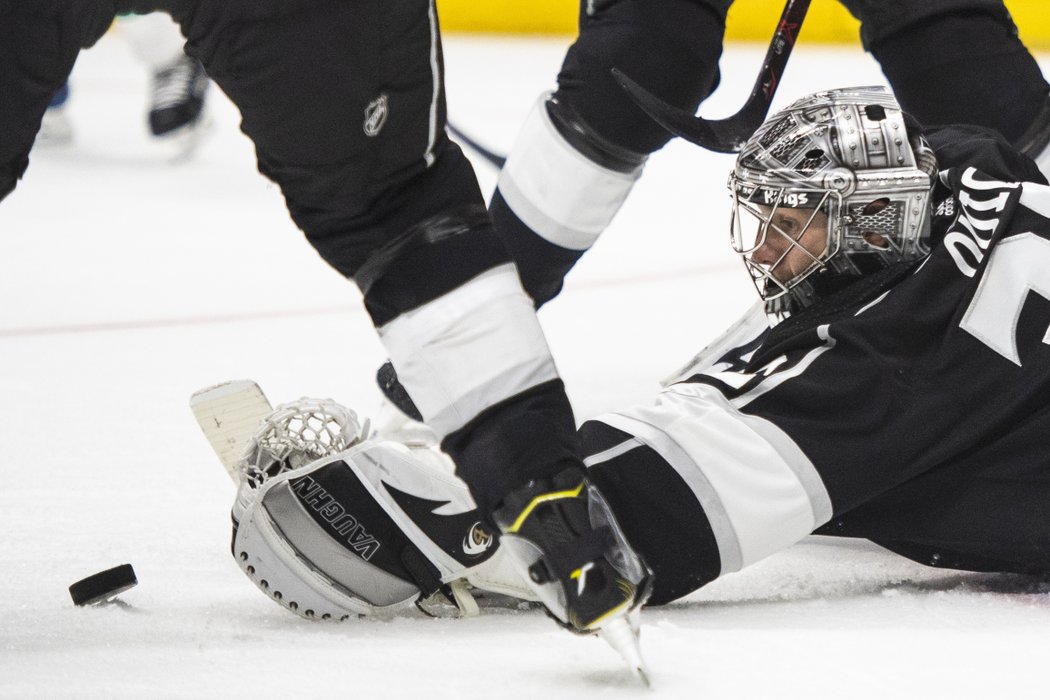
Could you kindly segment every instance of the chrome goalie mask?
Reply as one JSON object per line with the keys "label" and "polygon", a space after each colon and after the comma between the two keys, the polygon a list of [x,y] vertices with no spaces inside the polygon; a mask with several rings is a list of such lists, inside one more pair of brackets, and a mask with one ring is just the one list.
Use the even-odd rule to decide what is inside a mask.
{"label": "chrome goalie mask", "polygon": [[930,197],[937,169],[934,153],[917,129],[907,126],[904,114],[889,90],[883,87],[860,87],[831,90],[804,97],[767,120],[743,146],[729,180],[733,206],[731,233],[734,250],[741,255],[771,317],[782,318],[811,304],[823,291],[837,288],[835,282],[874,272],[896,262],[920,258],[929,253]]}

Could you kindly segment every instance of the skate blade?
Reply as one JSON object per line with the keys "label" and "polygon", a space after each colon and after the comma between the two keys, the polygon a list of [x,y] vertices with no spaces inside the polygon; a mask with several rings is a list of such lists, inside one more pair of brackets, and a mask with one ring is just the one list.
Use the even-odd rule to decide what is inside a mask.
{"label": "skate blade", "polygon": [[651,686],[648,668],[641,654],[639,630],[629,622],[626,616],[620,616],[603,625],[598,631],[598,636],[607,642],[625,661],[633,673],[647,688]]}

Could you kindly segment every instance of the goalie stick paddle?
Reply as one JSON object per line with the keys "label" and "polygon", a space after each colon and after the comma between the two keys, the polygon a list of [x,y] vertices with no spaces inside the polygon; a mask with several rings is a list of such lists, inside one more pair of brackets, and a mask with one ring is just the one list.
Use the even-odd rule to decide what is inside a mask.
{"label": "goalie stick paddle", "polygon": [[736,114],[721,120],[708,120],[668,104],[648,91],[618,69],[612,69],[614,77],[640,107],[659,124],[670,132],[706,149],[722,153],[736,153],[758,128],[766,116],[810,4],[810,0],[787,0],[778,26],[773,36],[761,69],[747,101]]}
{"label": "goalie stick paddle", "polygon": [[270,403],[256,382],[249,380],[234,380],[199,390],[191,396],[190,407],[206,438],[235,484],[241,479],[236,465],[246,445],[261,423],[273,410]]}

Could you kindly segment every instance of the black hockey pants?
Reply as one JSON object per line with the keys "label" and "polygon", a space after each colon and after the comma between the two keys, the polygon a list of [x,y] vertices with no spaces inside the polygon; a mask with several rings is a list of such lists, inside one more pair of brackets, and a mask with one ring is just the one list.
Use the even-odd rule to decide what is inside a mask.
{"label": "black hockey pants", "polygon": [[360,285],[377,326],[510,258],[491,232],[472,167],[446,135],[441,50],[434,5],[426,0],[340,2],[333,0],[46,0],[4,0],[0,8],[0,134],[0,196],[10,191],[25,169],[40,120],[53,92],[63,85],[81,48],[91,46],[106,30],[116,12],[169,11],[181,25],[189,53],[202,61],[209,75],[241,110],[242,129],[255,143],[260,171],[280,185],[292,218],[327,262]]}
{"label": "black hockey pants", "polygon": [[[519,302],[506,271],[511,258],[495,235],[470,163],[446,136],[441,49],[434,0],[0,0],[0,196],[9,192],[26,167],[29,151],[50,98],[66,81],[79,50],[100,38],[117,12],[169,11],[188,40],[185,51],[201,60],[210,76],[241,111],[241,128],[254,142],[260,171],[280,185],[292,217],[327,262],[358,283],[375,326],[386,326],[491,272],[497,274],[505,307]],[[431,313],[439,320],[425,329],[433,334],[418,342],[442,357],[444,372],[420,370],[406,388],[432,397],[429,407],[450,416],[445,445],[480,506],[490,506],[527,480],[553,474],[580,461],[571,409],[532,311],[480,321],[481,312],[472,315],[452,302]],[[488,371],[481,387],[458,381],[457,363]],[[414,362],[422,353],[403,332],[398,340],[403,364]],[[476,285],[465,294],[471,303],[490,288]],[[503,343],[503,353],[484,352],[493,343]]]}

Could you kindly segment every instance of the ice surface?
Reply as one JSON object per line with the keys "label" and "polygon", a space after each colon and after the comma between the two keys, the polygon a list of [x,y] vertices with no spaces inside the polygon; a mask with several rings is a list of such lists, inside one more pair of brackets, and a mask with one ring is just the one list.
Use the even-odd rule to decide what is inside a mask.
{"label": "ice surface", "polygon": [[[354,288],[324,265],[287,218],[278,190],[255,172],[251,144],[238,132],[236,111],[213,91],[214,131],[192,162],[169,166],[145,129],[146,75],[117,34],[82,55],[74,74],[71,107],[77,142],[66,151],[34,153],[26,181],[0,208],[0,528],[0,698],[282,698],[289,697],[534,698],[583,697],[796,698],[896,698],[1045,697],[1045,660],[1050,642],[1050,587],[1022,578],[928,570],[867,545],[816,538],[643,618],[643,646],[654,688],[646,695],[613,652],[597,639],[574,639],[536,612],[491,611],[472,620],[407,619],[330,624],[302,622],[263,598],[239,572],[227,553],[232,487],[187,409],[191,391],[229,378],[256,378],[274,401],[326,395],[368,412],[380,399],[372,378],[384,356]],[[540,314],[580,417],[642,399],[751,302],[751,285],[728,247],[725,176],[732,159],[675,142],[656,156],[615,224],[572,274],[563,295]],[[552,86],[565,40],[449,38],[445,47],[452,121],[496,149],[506,149],[539,92]],[[820,49],[801,46],[792,59],[777,104],[816,88],[883,82],[878,67],[857,48]],[[141,585],[123,595],[130,608],[74,609],[65,587],[78,578],[126,561],[134,563]],[[730,46],[722,63],[722,86],[702,112],[721,118],[743,103],[763,55],[763,46]],[[495,173],[479,161],[479,178],[490,191]]]}

